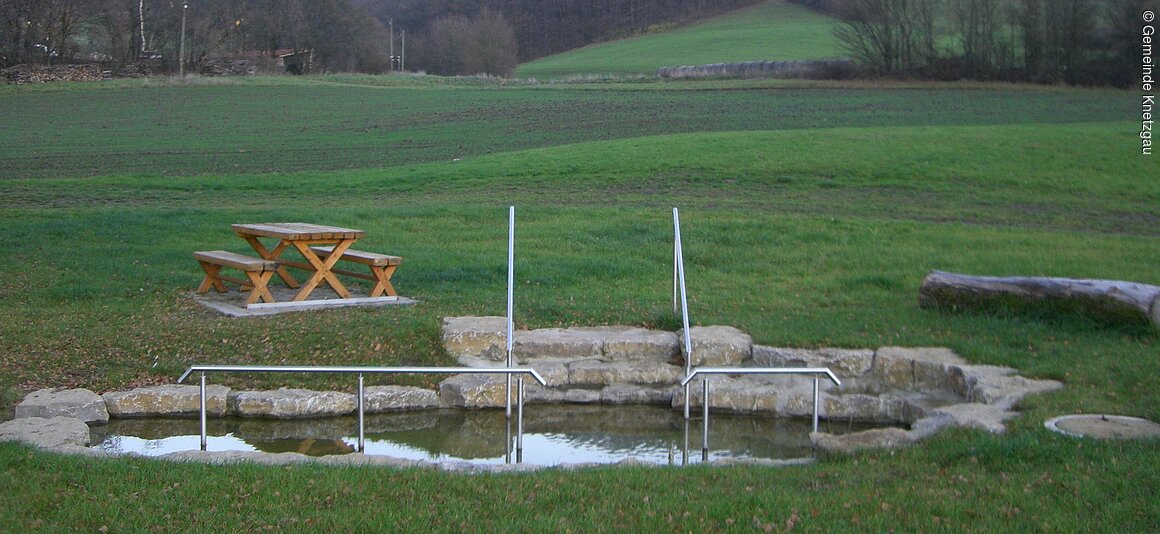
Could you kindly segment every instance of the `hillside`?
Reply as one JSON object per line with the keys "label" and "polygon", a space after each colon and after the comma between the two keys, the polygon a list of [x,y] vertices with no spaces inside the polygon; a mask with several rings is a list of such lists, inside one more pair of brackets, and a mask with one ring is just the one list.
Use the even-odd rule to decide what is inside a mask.
{"label": "hillside", "polygon": [[516,71],[517,77],[547,79],[586,74],[652,75],[658,67],[669,65],[687,65],[758,60],[793,60],[841,57],[842,51],[833,33],[836,20],[799,6],[775,1],[754,7],[742,9],[698,23],[663,32],[598,44],[532,61],[522,65]]}

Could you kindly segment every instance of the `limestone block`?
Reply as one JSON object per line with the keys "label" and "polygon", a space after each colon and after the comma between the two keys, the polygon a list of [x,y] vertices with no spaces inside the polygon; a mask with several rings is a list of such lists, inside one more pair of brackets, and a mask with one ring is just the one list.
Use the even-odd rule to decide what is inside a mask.
{"label": "limestone block", "polygon": [[[759,384],[743,378],[739,379],[715,376],[709,380],[710,409],[714,411],[779,413],[779,407],[782,403],[786,393],[783,389],[765,384]],[[703,407],[703,383],[699,380],[694,380],[690,385],[690,407]],[[677,387],[673,394],[672,407],[683,408],[684,404],[683,388]]]}
{"label": "limestone block", "polygon": [[676,366],[665,363],[640,361],[632,362],[605,362],[594,360],[583,360],[570,365],[569,383],[573,385],[592,386],[604,386],[618,383],[641,384],[675,384],[683,377],[683,370]]}
{"label": "limestone block", "polygon": [[755,367],[827,367],[840,378],[861,377],[871,370],[874,359],[874,351],[866,349],[846,349],[836,348],[800,349],[753,346],[753,360]]}
{"label": "limestone block", "polygon": [[969,398],[974,401],[1007,409],[1014,407],[1023,397],[1029,394],[1052,391],[1062,388],[1063,384],[1057,381],[1028,379],[1020,376],[971,376]]}
{"label": "limestone block", "polygon": [[942,347],[888,347],[880,347],[877,351],[879,357],[886,357],[920,361],[950,365],[966,365],[969,363],[948,348]]}
{"label": "limestone block", "polygon": [[932,411],[932,416],[948,416],[953,419],[955,426],[959,426],[983,429],[995,434],[1001,434],[1005,432],[1006,428],[1003,422],[1015,417],[1018,413],[1007,411],[1006,407],[974,403],[965,403],[955,405],[945,406]]}
{"label": "limestone block", "polygon": [[229,402],[233,413],[239,416],[246,417],[295,418],[336,416],[351,414],[356,410],[356,395],[338,392],[321,392],[298,389],[281,388],[274,391],[244,391],[231,394]]}
{"label": "limestone block", "polygon": [[885,386],[927,392],[935,392],[966,396],[967,386],[960,367],[967,365],[966,361],[949,349],[938,347],[883,347],[877,349],[873,373]]}
{"label": "limestone block", "polygon": [[600,390],[600,402],[604,404],[671,404],[673,397],[683,390],[677,386],[657,388],[645,387],[623,384],[612,384]]}
{"label": "limestone block", "polygon": [[[570,373],[568,367],[563,361],[558,360],[554,360],[536,359],[538,360],[530,360],[521,364],[521,366],[530,367],[540,374],[547,384],[547,386],[553,388],[564,387],[569,384]],[[531,375],[524,375],[525,383],[529,385],[539,385]],[[518,375],[513,375],[513,383],[515,379]]]}
{"label": "limestone block", "polygon": [[586,404],[597,404],[603,402],[602,391],[587,389],[570,389],[562,391],[563,402]]}
{"label": "limestone block", "polygon": [[0,423],[0,442],[9,441],[15,441],[27,443],[44,449],[57,449],[69,447],[87,447],[90,443],[90,430],[87,424],[78,418],[67,416],[56,416],[48,418],[33,416],[24,416],[17,419]]}
{"label": "limestone block", "polygon": [[[169,384],[165,385],[140,388],[119,392],[109,392],[102,395],[110,416],[116,418],[123,418],[196,415],[200,413],[200,386]],[[206,415],[219,417],[225,415],[227,410],[227,398],[231,388],[219,385],[206,385]]]}
{"label": "limestone block", "polygon": [[29,417],[50,418],[61,416],[76,418],[85,423],[98,424],[104,424],[108,422],[109,414],[104,401],[101,396],[87,389],[80,388],[66,390],[42,389],[29,394],[15,409],[15,418],[25,418]]}
{"label": "limestone block", "polygon": [[909,389],[913,387],[914,379],[914,363],[912,359],[889,356],[879,353],[874,360],[874,366],[871,371],[873,378],[880,382],[882,386],[888,388]]}
{"label": "limestone block", "polygon": [[438,393],[434,390],[410,386],[387,385],[389,386],[371,386],[364,388],[364,413],[375,413],[400,410],[436,408],[440,406]]}
{"label": "limestone block", "polygon": [[872,421],[882,421],[890,419],[891,403],[882,397],[871,395],[852,394],[854,395],[827,395],[821,399],[822,409],[821,413],[825,413],[827,419],[838,420]]}
{"label": "limestone block", "polygon": [[[814,397],[811,391],[798,390],[783,393],[778,411],[778,414],[795,417],[812,417],[814,406]],[[823,416],[827,415],[826,408],[826,396],[822,396],[819,400],[822,404],[819,407],[819,414]]]}
{"label": "limestone block", "polygon": [[468,356],[488,359],[494,361],[502,361],[506,359],[506,317],[486,316],[488,317],[451,317],[443,319],[442,332],[442,343],[449,354],[454,357]]}
{"label": "limestone block", "polygon": [[[443,405],[451,407],[476,408],[492,408],[505,406],[505,397],[506,381],[504,375],[461,374],[443,380],[439,385],[439,395]],[[514,406],[516,400],[516,389],[513,384],[511,400]]]}
{"label": "limestone block", "polygon": [[[570,402],[566,400],[566,390],[558,388],[548,388],[541,386],[533,381],[531,382],[525,382],[525,403],[534,404],[557,403]],[[518,400],[518,395],[513,393],[513,410]],[[513,380],[513,389],[517,386]],[[499,396],[502,403],[502,391]]]}
{"label": "limestone block", "polygon": [[578,330],[589,332],[597,336],[603,340],[603,353],[604,359],[613,361],[630,360],[647,360],[663,362],[669,362],[680,354],[679,339],[675,332],[659,331],[628,327],[602,327],[598,328],[583,328]]}
{"label": "limestone block", "polygon": [[531,358],[549,357],[554,358],[598,358],[602,356],[603,340],[597,333],[578,329],[569,329],[551,328],[517,332],[514,337],[513,356],[521,361],[525,361]]}
{"label": "limestone block", "polygon": [[[737,366],[746,361],[751,359],[753,351],[752,337],[733,327],[724,326],[690,327],[690,339],[693,347],[692,366]],[[677,334],[679,338],[683,340],[683,331]]]}
{"label": "limestone block", "polygon": [[915,438],[906,431],[899,428],[880,428],[855,433],[839,435],[824,433],[811,433],[810,438],[815,448],[822,451],[833,453],[850,453],[865,449],[888,448],[898,448],[912,443]]}
{"label": "limestone block", "polygon": [[968,390],[961,366],[918,360],[914,360],[914,381],[912,389],[921,392],[950,394],[965,398]]}

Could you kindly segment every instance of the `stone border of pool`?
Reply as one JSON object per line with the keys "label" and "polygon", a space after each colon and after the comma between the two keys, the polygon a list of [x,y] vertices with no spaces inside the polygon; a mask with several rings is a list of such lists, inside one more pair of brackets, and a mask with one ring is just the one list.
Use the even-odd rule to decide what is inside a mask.
{"label": "stone border of pool", "polygon": [[[835,420],[894,422],[910,428],[885,428],[841,435],[811,433],[815,450],[844,453],[869,448],[903,447],[951,426],[979,428],[998,434],[1005,431],[1004,421],[1018,415],[1012,410],[1025,395],[1060,389],[1060,381],[1025,379],[1006,367],[972,365],[946,348],[812,349],[777,348],[754,345],[748,335],[732,327],[710,326],[689,329],[694,345],[694,365],[752,367],[829,367],[842,379],[842,390],[827,386],[821,394],[821,416]],[[512,354],[522,366],[531,366],[547,378],[548,386],[528,385],[528,403],[667,404],[679,409],[685,400],[677,383],[683,374],[678,333],[616,326],[517,331]],[[89,424],[103,424],[111,418],[192,417],[200,412],[199,388],[187,385],[164,385],[98,395],[86,389],[42,390],[30,394],[17,406],[14,420],[0,423],[0,441],[23,441],[48,450],[103,456],[110,455],[89,448]],[[207,386],[207,415],[279,418],[346,416],[357,410],[354,394],[290,389],[267,391],[235,391],[220,385]],[[461,374],[446,379],[434,390],[405,386],[367,386],[364,404],[366,413],[439,408],[491,408],[504,406],[505,379],[501,376]],[[804,417],[812,412],[812,379],[805,377],[722,377],[712,378],[711,405],[716,410]],[[519,464],[482,465],[465,462],[413,461],[374,455],[348,455],[317,458],[294,453],[222,452],[186,451],[159,457],[178,461],[284,463],[315,462],[338,465],[386,465],[400,467],[430,467],[458,471],[532,470],[544,467]],[[492,317],[445,318],[442,331],[445,348],[465,366],[492,366],[502,357],[504,318]],[[792,465],[802,461],[723,461],[717,463]],[[694,388],[690,405],[702,404],[700,388]]]}

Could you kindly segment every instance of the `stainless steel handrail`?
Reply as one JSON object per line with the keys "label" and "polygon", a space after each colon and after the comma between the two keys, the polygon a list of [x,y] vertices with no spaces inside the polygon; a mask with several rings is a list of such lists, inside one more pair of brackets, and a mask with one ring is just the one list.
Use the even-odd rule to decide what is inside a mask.
{"label": "stainless steel handrail", "polygon": [[[513,368],[514,320],[513,310],[514,306],[514,265],[515,243],[515,206],[509,206],[509,225],[507,285],[506,328],[505,336],[506,342],[506,367]],[[511,419],[511,390],[512,386],[511,379],[512,375],[508,374],[506,379],[505,400],[505,418]]]}
{"label": "stainless steel handrail", "polygon": [[[213,372],[334,373],[358,373],[358,452],[365,452],[364,415],[364,397],[363,374],[504,374],[508,376],[530,374],[540,385],[546,385],[545,379],[532,368],[509,368],[433,367],[376,367],[354,366],[243,366],[221,365],[190,366],[176,381],[181,384],[191,373],[200,372],[200,448],[204,451],[207,445],[206,373]],[[523,376],[519,376],[517,387],[518,418],[517,457],[522,457],[522,428],[524,389],[523,384]],[[510,405],[510,398],[505,401]]]}
{"label": "stainless steel handrail", "polygon": [[[678,208],[674,207],[673,212],[674,236],[674,308],[676,308],[676,299],[679,288],[680,306],[683,329],[685,368],[685,373],[690,374],[693,359],[686,289],[682,242],[680,230],[680,221]],[[687,421],[690,417],[689,406],[690,392],[687,382],[682,384],[685,403],[684,412],[684,417]]]}
{"label": "stainless steel handrail", "polygon": [[[818,432],[820,390],[819,385],[820,375],[824,375],[840,388],[842,383],[835,374],[828,368],[760,368],[701,367],[695,369],[682,379],[681,384],[685,389],[686,393],[684,411],[688,418],[690,399],[688,393],[690,383],[696,375],[725,374],[731,375],[748,374],[804,374],[813,375],[813,400],[814,398],[812,425],[813,432]],[[708,443],[710,394],[708,377],[703,377],[703,434],[702,461],[708,461]]]}

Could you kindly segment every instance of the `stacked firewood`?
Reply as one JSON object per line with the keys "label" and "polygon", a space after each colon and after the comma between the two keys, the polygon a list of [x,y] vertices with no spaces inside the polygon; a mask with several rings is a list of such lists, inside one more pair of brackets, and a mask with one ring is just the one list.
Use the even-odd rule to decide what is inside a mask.
{"label": "stacked firewood", "polygon": [[20,84],[60,82],[95,81],[103,80],[104,74],[98,65],[56,65],[52,66],[36,65],[18,65],[0,71],[0,78],[11,84]]}
{"label": "stacked firewood", "polygon": [[254,75],[257,70],[255,62],[247,59],[214,58],[203,60],[200,69],[200,74],[207,76],[245,76]]}

